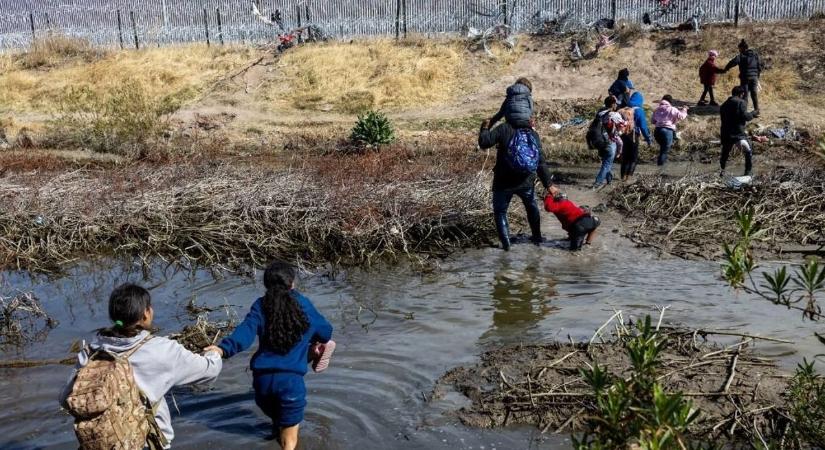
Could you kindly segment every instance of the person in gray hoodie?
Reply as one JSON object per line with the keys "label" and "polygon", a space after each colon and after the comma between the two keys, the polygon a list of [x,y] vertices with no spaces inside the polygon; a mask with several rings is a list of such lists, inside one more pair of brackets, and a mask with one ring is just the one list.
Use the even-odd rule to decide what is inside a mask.
{"label": "person in gray hoodie", "polygon": [[113,323],[112,327],[100,330],[90,345],[78,354],[78,362],[68,382],[60,393],[59,402],[63,408],[67,408],[66,400],[71,392],[77,370],[88,363],[90,353],[100,349],[114,353],[122,353],[140,346],[128,359],[133,370],[135,381],[138,387],[157,408],[155,418],[160,429],[167,442],[165,448],[169,448],[174,435],[168,406],[163,396],[172,388],[178,386],[208,383],[216,379],[222,368],[221,355],[213,350],[202,355],[193,353],[177,342],[168,338],[150,335],[154,315],[149,292],[142,287],[132,284],[125,284],[116,288],[111,294],[109,300],[109,316]]}
{"label": "person in gray hoodie", "polygon": [[489,121],[490,128],[503,118],[512,127],[516,129],[531,127],[531,119],[533,115],[532,84],[528,79],[523,77],[516,80],[515,84],[508,87],[506,91],[506,97],[500,109]]}

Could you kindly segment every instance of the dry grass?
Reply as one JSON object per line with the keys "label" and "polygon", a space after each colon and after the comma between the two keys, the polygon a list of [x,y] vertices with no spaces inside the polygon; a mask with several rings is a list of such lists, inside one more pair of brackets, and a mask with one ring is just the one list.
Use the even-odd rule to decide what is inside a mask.
{"label": "dry grass", "polygon": [[51,33],[45,37],[39,39],[24,53],[15,58],[18,65],[23,69],[48,69],[73,62],[93,62],[103,58],[107,53],[104,49],[94,47],[88,40],[55,33]]}
{"label": "dry grass", "polygon": [[270,81],[265,89],[267,98],[284,106],[302,109],[330,109],[350,113],[373,108],[397,108],[442,103],[452,98],[466,83],[462,76],[466,58],[459,44],[430,41],[415,41],[411,43],[398,43],[387,40],[377,40],[355,43],[335,43],[301,47],[286,53],[279,61],[280,76]]}
{"label": "dry grass", "polygon": [[42,271],[59,270],[59,265],[83,256],[112,254],[119,256],[162,259],[186,265],[233,269],[262,264],[274,257],[318,263],[326,262],[367,265],[378,259],[443,254],[455,249],[487,243],[493,232],[488,208],[489,180],[486,173],[477,172],[480,155],[451,157],[425,148],[419,155],[400,148],[380,153],[349,156],[332,154],[297,160],[293,168],[265,169],[263,163],[250,168],[208,162],[204,164],[134,165],[115,170],[82,170],[60,174],[6,174],[0,184],[0,266]]}
{"label": "dry grass", "polygon": [[192,46],[115,52],[88,63],[69,63],[53,67],[48,71],[28,69],[18,61],[25,59],[25,55],[0,57],[0,67],[5,68],[0,73],[0,109],[15,112],[48,112],[68,88],[86,88],[102,93],[122,84],[127,79],[133,79],[142,84],[149,95],[159,97],[184,92],[193,95],[233,69],[243,66],[252,56],[253,50],[242,48],[208,48],[202,44]]}

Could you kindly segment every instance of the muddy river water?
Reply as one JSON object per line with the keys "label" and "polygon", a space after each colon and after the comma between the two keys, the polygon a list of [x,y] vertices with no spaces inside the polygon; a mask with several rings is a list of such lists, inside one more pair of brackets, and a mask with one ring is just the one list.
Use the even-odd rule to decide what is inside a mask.
{"label": "muddy river water", "polygon": [[[552,243],[542,248],[522,244],[507,253],[492,248],[468,251],[441,262],[438,269],[426,275],[398,266],[367,272],[355,271],[334,276],[304,275],[299,287],[333,323],[338,347],[328,372],[307,375],[308,407],[301,434],[304,449],[483,449],[570,448],[567,436],[543,436],[531,426],[488,431],[465,428],[445,412],[464,404],[459,395],[430,398],[435,380],[449,368],[474,362],[482,350],[497,344],[562,339],[586,340],[618,308],[630,315],[657,314],[656,305],[670,305],[666,319],[689,326],[754,333],[795,341],[797,346],[760,342],[756,346],[764,354],[776,356],[784,367],[792,369],[797,361],[821,350],[812,333],[822,325],[804,321],[799,314],[729,290],[718,278],[718,264],[661,257],[634,247],[607,228],[594,247],[573,256]],[[259,272],[254,279],[232,275],[217,280],[206,271],[192,275],[157,269],[143,282],[141,270],[81,265],[62,278],[46,280],[5,272],[2,289],[33,289],[47,311],[61,323],[43,340],[20,351],[4,351],[2,358],[65,358],[71,340],[91,336],[96,328],[107,325],[106,300],[112,286],[128,280],[150,285],[160,332],[172,333],[190,320],[184,307],[190,300],[211,306],[234,305],[241,317],[262,290]],[[265,416],[254,406],[247,352],[226,362],[221,377],[210,390],[179,389],[174,396],[180,414],[171,406],[176,433],[175,448],[279,448],[274,442],[265,440],[270,431]],[[76,448],[69,416],[59,410],[56,397],[71,368],[57,365],[27,369],[0,369],[0,449]],[[212,319],[224,318],[224,310],[211,312]],[[547,234],[560,236],[558,229]]]}

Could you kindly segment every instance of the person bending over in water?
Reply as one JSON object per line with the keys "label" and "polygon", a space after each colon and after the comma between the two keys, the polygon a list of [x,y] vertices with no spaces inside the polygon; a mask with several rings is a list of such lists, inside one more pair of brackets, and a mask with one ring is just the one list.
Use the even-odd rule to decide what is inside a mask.
{"label": "person bending over in water", "polygon": [[585,210],[566,198],[565,194],[561,193],[557,186],[553,185],[548,188],[545,198],[544,203],[546,211],[553,213],[561,223],[563,229],[568,232],[570,243],[570,250],[575,251],[580,250],[583,244],[590,245],[595,237],[596,231],[600,224],[600,220],[589,212]]}
{"label": "person bending over in water", "polygon": [[264,272],[265,295],[254,302],[249,313],[231,335],[223,339],[218,346],[206,347],[205,352],[217,351],[226,359],[249,348],[257,336],[260,346],[249,363],[253,373],[253,385],[256,403],[273,422],[273,435],[278,435],[283,450],[291,450],[297,448],[299,425],[303,420],[306,403],[306,390],[303,377],[307,372],[307,359],[314,359],[310,348],[317,342],[326,345],[318,351],[320,361],[312,367],[317,371],[324,369],[336,345],[331,340],[333,327],[315,308],[309,300],[294,289],[296,270],[284,262],[272,262]]}

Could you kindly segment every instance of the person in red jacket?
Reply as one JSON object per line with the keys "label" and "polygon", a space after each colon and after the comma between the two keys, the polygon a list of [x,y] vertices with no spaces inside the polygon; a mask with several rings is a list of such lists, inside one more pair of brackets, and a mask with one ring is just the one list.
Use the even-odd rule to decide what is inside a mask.
{"label": "person in red jacket", "polygon": [[708,53],[708,58],[700,68],[699,73],[700,81],[704,87],[704,90],[698,103],[699,106],[704,106],[708,104],[705,99],[709,93],[711,106],[718,106],[718,104],[715,100],[713,88],[715,86],[719,72],[720,74],[724,71],[716,66],[716,59],[719,55],[716,50],[710,50]]}
{"label": "person in red jacket", "polygon": [[575,251],[580,250],[583,244],[591,244],[595,236],[596,230],[600,224],[600,220],[589,212],[576,205],[575,203],[567,199],[565,195],[561,193],[557,186],[553,185],[548,188],[544,202],[545,210],[554,214],[560,222],[564,230],[567,231],[570,239],[570,250]]}

